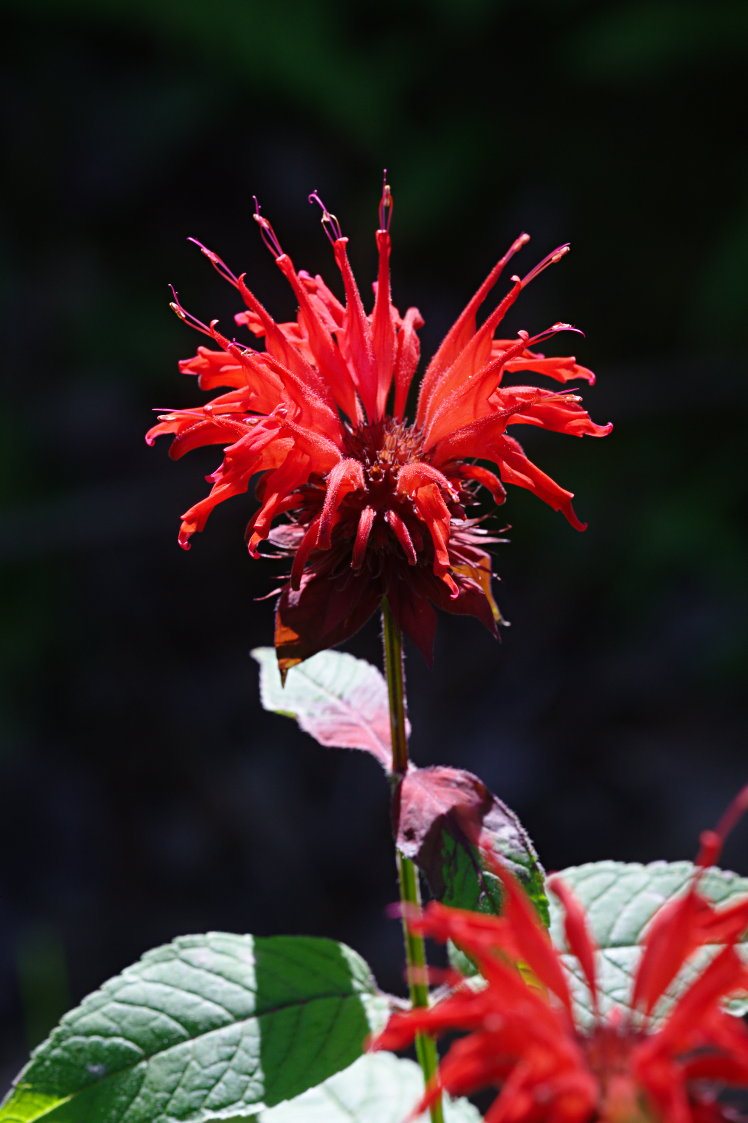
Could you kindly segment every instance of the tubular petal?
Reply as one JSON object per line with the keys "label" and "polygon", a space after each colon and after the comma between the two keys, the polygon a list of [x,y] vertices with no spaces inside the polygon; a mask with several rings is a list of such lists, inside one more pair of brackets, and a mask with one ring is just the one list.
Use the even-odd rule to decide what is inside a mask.
{"label": "tubular petal", "polygon": [[360,569],[363,563],[367,545],[372,528],[376,515],[374,508],[367,506],[362,510],[359,519],[356,536],[352,553],[351,565],[354,570]]}
{"label": "tubular petal", "polygon": [[379,267],[374,308],[372,315],[372,341],[376,374],[376,392],[375,419],[379,420],[384,414],[387,399],[393,376],[395,349],[395,333],[393,311],[391,302],[390,273],[389,267],[391,248],[391,239],[387,230],[377,230],[376,235],[379,258]]}
{"label": "tubular petal", "polygon": [[343,280],[346,297],[346,316],[347,338],[350,349],[351,364],[349,369],[369,422],[381,419],[377,413],[377,385],[370,325],[364,311],[359,291],[347,258],[347,238],[338,238],[334,244],[334,255]]}
{"label": "tubular petal", "polygon": [[529,235],[522,233],[493,268],[460,315],[433,357],[424,375],[419,398],[418,417],[420,418],[422,409],[433,394],[435,385],[442,373],[451,367],[461,351],[475,331],[477,312],[500,277],[508,261],[530,240]]}
{"label": "tubular petal", "polygon": [[409,565],[416,565],[418,560],[417,554],[411,537],[405,524],[397,512],[391,509],[386,514],[386,519],[393,531],[404,551]]}
{"label": "tubular petal", "polygon": [[551,890],[561,901],[564,911],[564,930],[569,949],[579,962],[585,977],[592,1001],[595,1014],[599,1015],[599,1000],[595,959],[595,950],[587,923],[584,911],[562,879],[554,877],[548,883]]}
{"label": "tubular petal", "polygon": [[364,474],[360,461],[350,458],[338,462],[329,474],[327,480],[326,493],[319,526],[318,546],[323,549],[330,548],[333,525],[341,503],[348,494],[354,491],[363,489],[365,485]]}

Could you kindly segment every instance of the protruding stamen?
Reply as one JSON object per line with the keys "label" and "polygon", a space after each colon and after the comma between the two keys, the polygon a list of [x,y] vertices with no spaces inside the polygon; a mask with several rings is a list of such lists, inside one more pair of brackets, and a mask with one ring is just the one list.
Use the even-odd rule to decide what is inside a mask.
{"label": "protruding stamen", "polygon": [[169,306],[177,315],[181,320],[197,330],[211,338],[215,338],[214,329],[219,320],[212,320],[210,326],[208,326],[190,313],[182,306],[177,293],[173,285],[169,285],[174,299]]}
{"label": "protruding stamen", "polygon": [[523,287],[527,285],[549,266],[558,262],[569,252],[571,244],[567,243],[560,246],[555,250],[549,254],[530,271],[522,280]]}
{"label": "protruding stamen", "polygon": [[530,337],[526,331],[522,330],[518,331],[518,338],[523,341],[526,349],[534,347],[561,332],[573,332],[577,334],[584,335],[583,331],[570,324],[561,322],[557,322],[537,335]]}
{"label": "protruding stamen", "polygon": [[255,211],[253,215],[254,220],[258,223],[263,241],[275,258],[284,256],[282,248],[271,224],[261,213],[260,205],[256,196],[253,196],[255,207]]}
{"label": "protruding stamen", "polygon": [[317,203],[321,208],[323,213],[321,221],[326,234],[332,245],[343,236],[339,223],[335,215],[331,214],[315,190],[308,197],[309,203]]}
{"label": "protruding stamen", "polygon": [[379,205],[379,230],[389,231],[391,223],[394,201],[390,187],[387,182],[387,172],[385,168],[383,175],[383,185],[382,194]]}
{"label": "protruding stamen", "polygon": [[238,280],[235,275],[220,257],[195,238],[189,237],[187,240],[197,246],[208,259],[220,275],[231,284],[236,287],[238,286]]}

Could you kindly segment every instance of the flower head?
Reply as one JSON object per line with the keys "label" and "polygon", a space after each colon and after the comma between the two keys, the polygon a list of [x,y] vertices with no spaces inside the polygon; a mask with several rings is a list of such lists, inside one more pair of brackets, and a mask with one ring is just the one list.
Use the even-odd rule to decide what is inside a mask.
{"label": "flower head", "polygon": [[[493,1086],[501,1090],[485,1117],[487,1123],[721,1123],[738,1118],[717,1097],[725,1087],[748,1088],[748,1033],[740,1020],[722,1011],[721,999],[748,988],[748,969],[736,950],[736,942],[748,926],[748,897],[718,909],[698,889],[703,870],[717,859],[726,832],[748,803],[748,787],[744,788],[716,832],[705,832],[694,878],[685,894],[661,906],[646,932],[627,1012],[616,1010],[605,1019],[600,1012],[594,946],[583,910],[561,880],[550,881],[564,908],[566,941],[582,968],[595,1014],[591,1027],[577,1026],[563,964],[517,881],[503,868],[493,863],[504,888],[504,912],[499,918],[430,904],[421,916],[409,919],[411,928],[443,941],[453,940],[477,965],[486,985],[479,989],[466,979],[433,1007],[394,1014],[373,1048],[397,1050],[410,1044],[417,1033],[466,1032],[449,1050],[432,1085],[412,1116],[426,1109],[443,1089],[458,1096]],[[666,989],[695,950],[715,943],[722,948],[679,998],[660,1025],[653,1015]]]}
{"label": "flower head", "polygon": [[381,198],[376,239],[379,260],[373,307],[367,314],[348,260],[347,243],[335,218],[322,205],[323,219],[342,283],[342,302],[319,277],[297,270],[258,206],[255,215],[262,237],[292,289],[298,308],[295,322],[277,323],[238,275],[210,250],[200,247],[219,273],[237,290],[246,308],[235,317],[237,324],[265,342],[262,351],[241,343],[187,313],[175,295],[173,307],[180,317],[215,343],[179,364],[205,390],[224,390],[207,405],[163,414],[146,439],[172,434],[171,457],[177,458],[198,445],[223,445],[224,460],[208,479],[213,489],[183,515],[179,541],[185,549],[218,503],[247,491],[254,477],[259,506],[247,525],[248,550],[255,557],[265,541],[294,560],[277,608],[276,645],[282,670],[352,635],[387,597],[397,621],[429,658],[435,627],[434,605],[452,613],[474,615],[495,633],[500,616],[491,594],[491,563],[485,547],[495,541],[470,513],[477,488],[486,489],[498,505],[505,500],[504,482],[528,488],[580,529],[571,495],[529,460],[508,428],[520,423],[575,435],[604,436],[611,427],[593,424],[574,393],[523,386],[502,386],[503,375],[532,370],[561,383],[595,378],[572,357],[550,359],[535,348],[571,325],[557,323],[533,338],[523,330],[512,340],[496,338],[496,329],[525,286],[569,249],[563,245],[523,277],[512,276],[508,292],[478,328],[476,314],[505,268],[529,238],[523,234],[495,266],[449,332],[424,372],[413,422],[404,415],[419,356],[420,312],[410,307],[402,317],[391,301],[390,270],[392,197],[386,184]]}

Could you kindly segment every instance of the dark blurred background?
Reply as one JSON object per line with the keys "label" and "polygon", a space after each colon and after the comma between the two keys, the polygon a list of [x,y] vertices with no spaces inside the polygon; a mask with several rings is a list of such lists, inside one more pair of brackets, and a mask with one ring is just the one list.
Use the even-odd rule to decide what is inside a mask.
{"label": "dark blurred background", "polygon": [[[320,748],[285,720],[261,712],[250,647],[272,642],[272,603],[253,600],[273,588],[273,564],[247,560],[240,537],[252,503],[237,499],[218,509],[188,555],[176,547],[177,515],[204,493],[217,453],[194,453],[177,466],[142,442],[153,409],[197,403],[201,394],[176,368],[200,340],[167,311],[169,281],[194,313],[229,323],[237,301],[185,237],[192,234],[226,257],[282,320],[294,306],[250,218],[254,192],[298,265],[333,276],[331,253],[306,195],[315,187],[342,222],[363,289],[374,275],[376,206],[385,165],[395,194],[394,300],[421,308],[428,355],[489,267],[521,229],[534,234],[520,271],[567,238],[574,252],[526,292],[508,327],[538,330],[561,318],[588,332],[570,345],[600,379],[584,396],[594,420],[616,422],[614,435],[596,443],[530,431],[524,444],[544,468],[575,492],[584,535],[528,494],[514,490],[497,523],[514,526],[498,557],[500,602],[512,625],[497,645],[472,620],[443,619],[432,673],[414,652],[409,659],[414,758],[470,767],[520,813],[550,868],[603,857],[637,860],[691,857],[698,835],[748,777],[745,743],[745,335],[748,161],[743,137],[748,10],[742,1],[404,0],[403,4],[236,0],[4,0],[2,26],[3,201],[1,235],[6,410],[2,421],[3,705],[1,732],[0,1074],[9,1077],[63,1009],[154,945],[189,931],[308,932],[340,937],[366,954],[384,986],[400,985],[400,934],[383,909],[395,894],[385,785],[373,760]],[[742,826],[724,861],[748,874],[748,829]],[[380,637],[372,622],[350,649],[376,661]]]}

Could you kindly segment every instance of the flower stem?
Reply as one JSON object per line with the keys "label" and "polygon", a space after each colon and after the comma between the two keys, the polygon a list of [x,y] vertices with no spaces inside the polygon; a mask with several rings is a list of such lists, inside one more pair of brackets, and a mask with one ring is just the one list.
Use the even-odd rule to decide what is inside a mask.
{"label": "flower stem", "polygon": [[[408,750],[402,637],[401,632],[394,620],[386,597],[382,603],[384,659],[389,702],[392,754],[392,779],[398,784],[408,770]],[[404,908],[402,922],[410,997],[413,1007],[428,1007],[429,995],[426,979],[426,956],[423,936],[410,930],[408,922],[408,910],[421,905],[418,871],[414,863],[396,849],[396,856],[401,902]],[[427,1085],[436,1076],[439,1059],[435,1041],[429,1034],[418,1034],[415,1043],[417,1057]],[[443,1106],[439,1096],[430,1107],[430,1123],[444,1123]]]}

